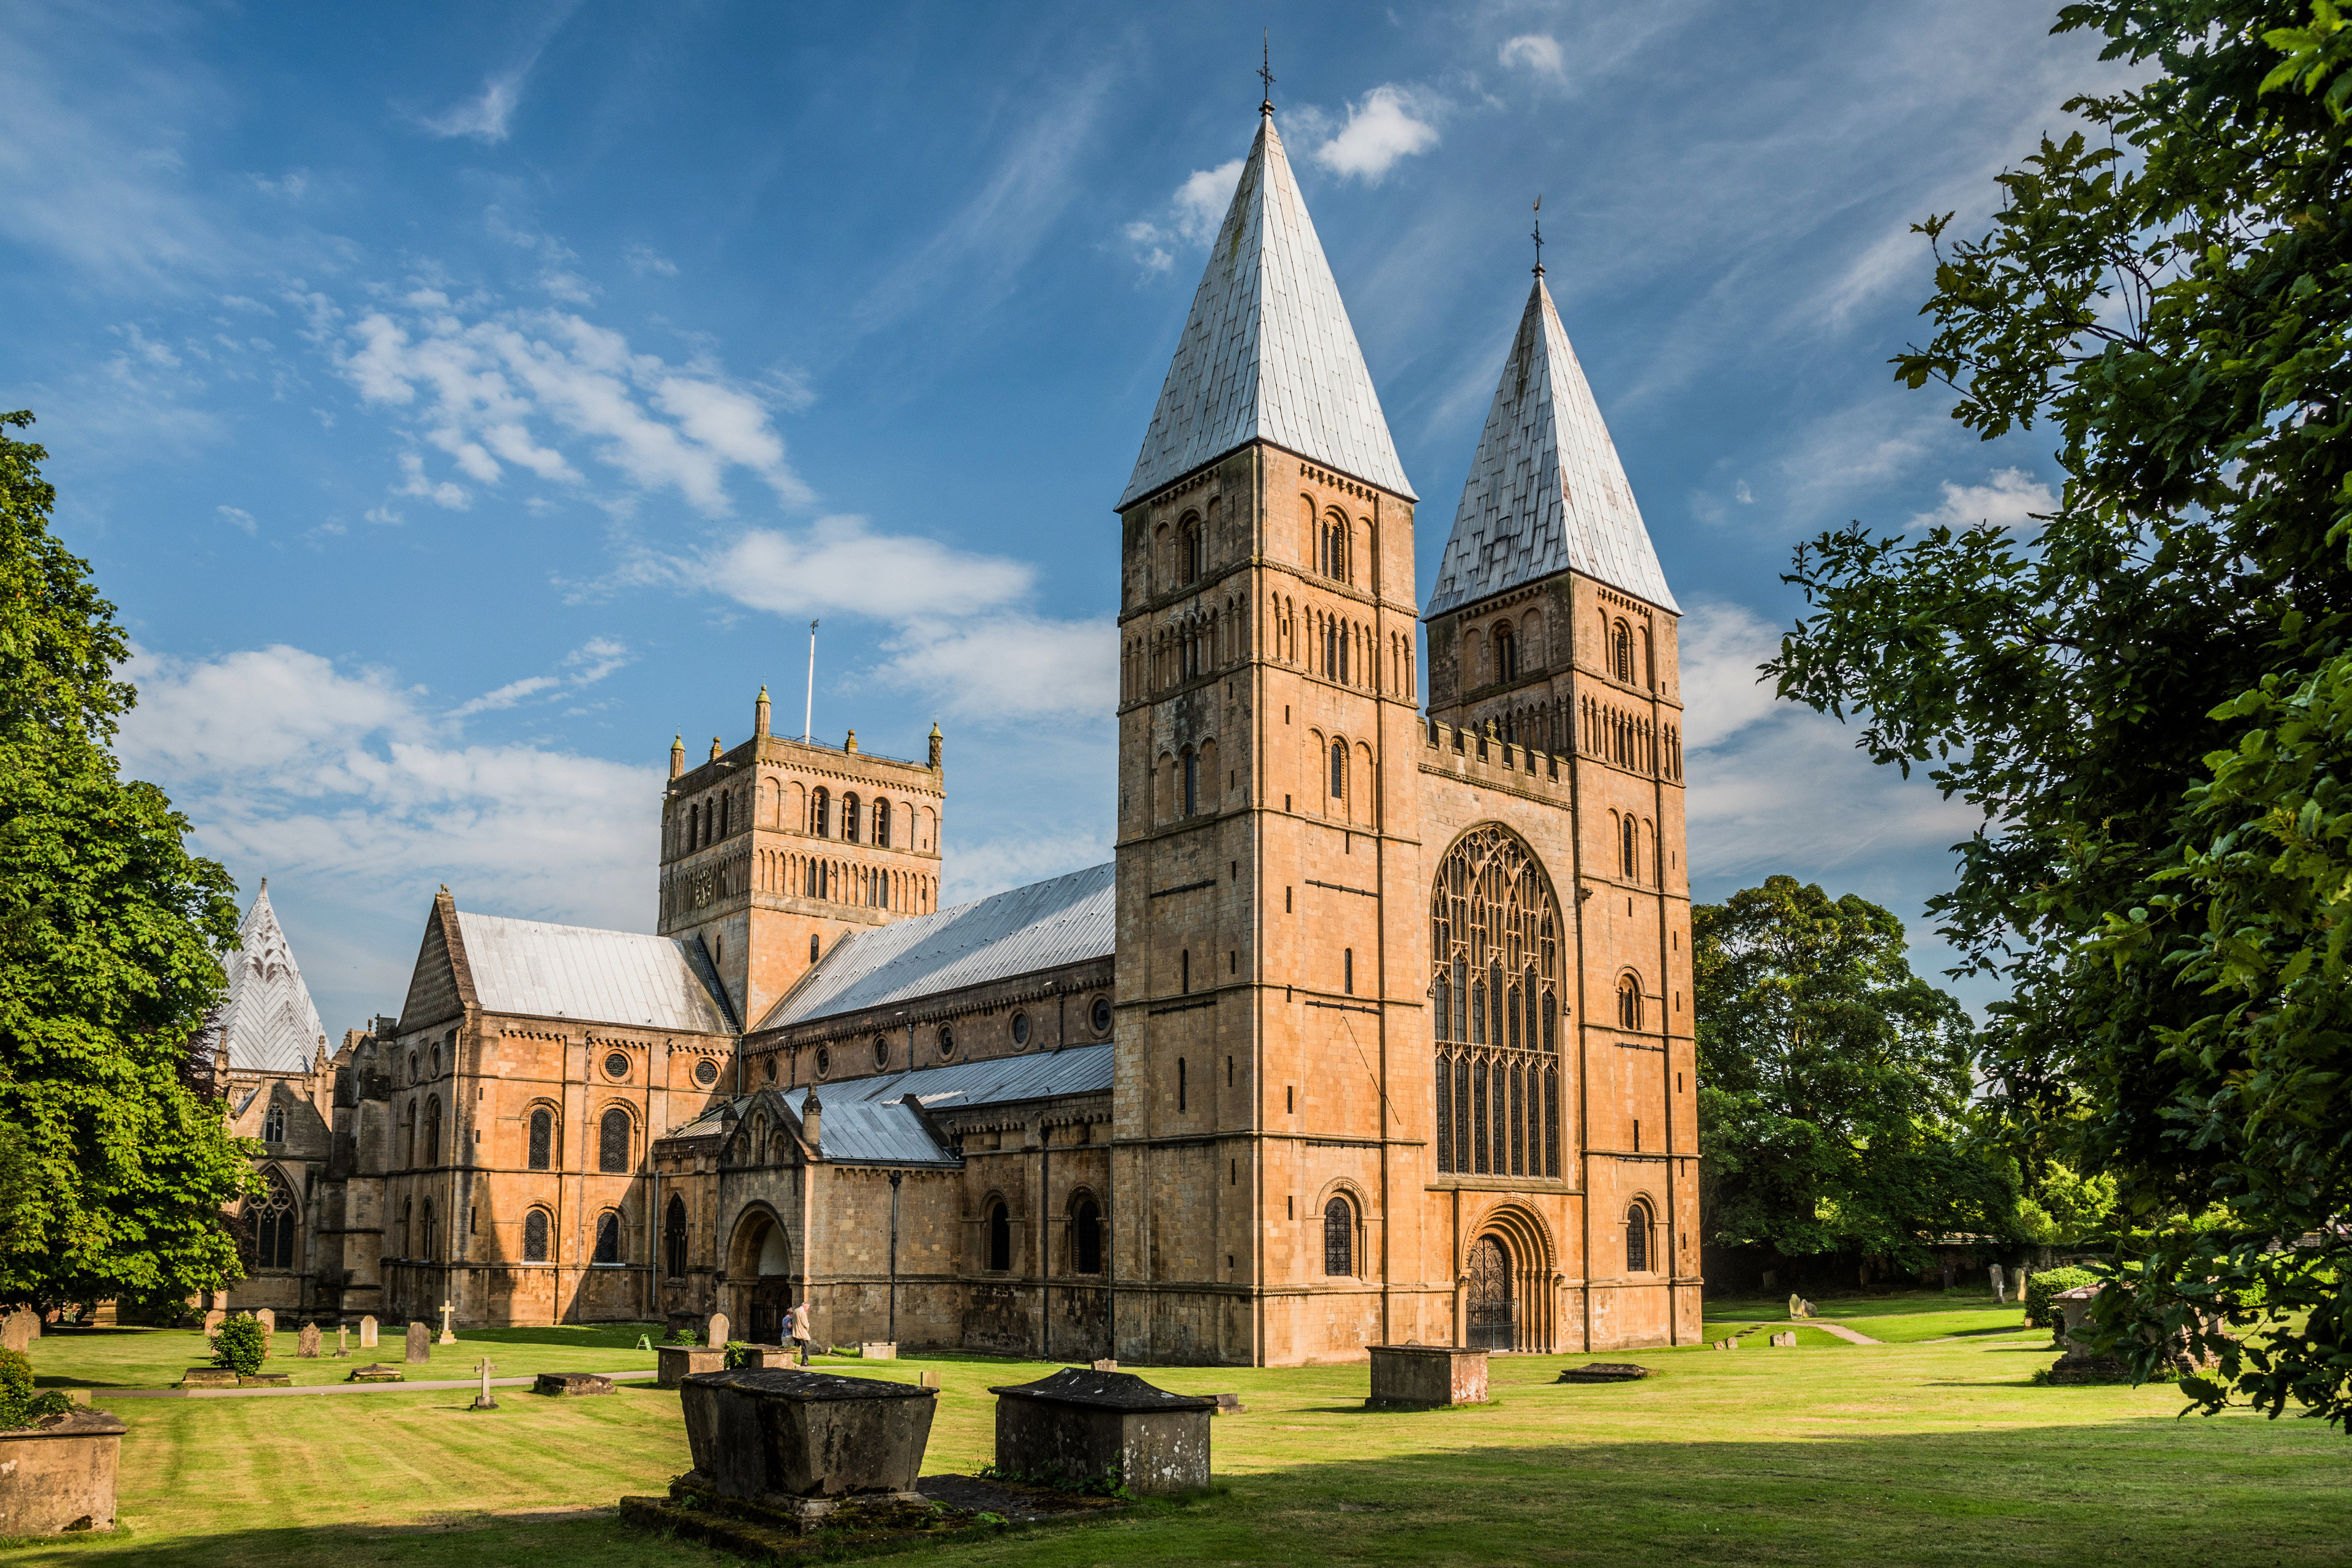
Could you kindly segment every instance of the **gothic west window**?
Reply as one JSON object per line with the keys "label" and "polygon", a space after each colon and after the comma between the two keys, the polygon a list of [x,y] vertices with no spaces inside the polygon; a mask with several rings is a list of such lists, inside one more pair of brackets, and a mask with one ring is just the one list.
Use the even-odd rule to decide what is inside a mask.
{"label": "gothic west window", "polygon": [[254,1266],[261,1269],[291,1269],[294,1266],[296,1233],[299,1227],[299,1215],[292,1192],[280,1174],[273,1170],[267,1174],[268,1190],[261,1196],[248,1201],[247,1214],[254,1248]]}
{"label": "gothic west window", "polygon": [[859,798],[854,794],[844,794],[841,804],[841,837],[844,842],[855,843],[859,841]]}
{"label": "gothic west window", "polygon": [[[814,837],[821,838],[830,837],[829,816],[830,799],[828,791],[821,786],[814,792],[812,797],[811,831]],[[816,896],[816,890],[813,886],[812,896]]]}
{"label": "gothic west window", "polygon": [[283,1106],[272,1103],[266,1111],[263,1125],[263,1138],[266,1142],[283,1143],[286,1136],[286,1112]]}
{"label": "gothic west window", "polygon": [[667,1274],[673,1278],[685,1275],[688,1259],[688,1219],[686,1208],[681,1198],[674,1194],[667,1206],[665,1226],[665,1257]]}
{"label": "gothic west window", "polygon": [[628,1171],[630,1162],[631,1129],[629,1117],[625,1110],[615,1108],[605,1112],[600,1125],[598,1167],[600,1172],[624,1173]]}
{"label": "gothic west window", "polygon": [[1354,1247],[1356,1226],[1353,1205],[1346,1196],[1335,1195],[1327,1204],[1324,1213],[1324,1274],[1332,1277],[1347,1277],[1355,1274]]}
{"label": "gothic west window", "polygon": [[887,800],[877,799],[873,805],[873,841],[877,847],[889,847],[891,844],[892,818],[891,806]]}
{"label": "gothic west window", "polygon": [[591,1262],[599,1265],[618,1265],[621,1261],[621,1222],[617,1211],[606,1210],[598,1217],[596,1240]]}
{"label": "gothic west window", "polygon": [[527,1212],[523,1225],[522,1260],[530,1263],[543,1263],[550,1260],[551,1246],[551,1221],[549,1212],[543,1208],[535,1207]]}
{"label": "gothic west window", "polygon": [[1558,1030],[1561,924],[1548,879],[1523,842],[1491,824],[1466,834],[1439,867],[1432,903],[1433,973],[1431,984],[1438,1168],[1442,1173],[1558,1178],[1560,1173]]}
{"label": "gothic west window", "polygon": [[1072,1215],[1073,1272],[1082,1275],[1098,1275],[1103,1272],[1102,1257],[1101,1212],[1099,1205],[1089,1196],[1077,1202]]}
{"label": "gothic west window", "polygon": [[987,1269],[996,1272],[1008,1272],[1012,1266],[1011,1226],[1009,1210],[1003,1202],[998,1200],[990,1205],[987,1217]]}
{"label": "gothic west window", "polygon": [[1637,1201],[1628,1208],[1625,1224],[1625,1266],[1628,1273],[1648,1272],[1650,1268],[1650,1240],[1651,1222],[1647,1205]]}
{"label": "gothic west window", "polygon": [[551,1169],[552,1161],[554,1119],[551,1110],[542,1107],[532,1110],[529,1119],[528,1132],[527,1163],[530,1170],[543,1171]]}

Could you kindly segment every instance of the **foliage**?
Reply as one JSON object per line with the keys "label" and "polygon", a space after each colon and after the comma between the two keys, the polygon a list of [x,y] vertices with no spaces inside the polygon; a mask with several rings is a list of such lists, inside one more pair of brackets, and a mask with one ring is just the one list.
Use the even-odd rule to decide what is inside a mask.
{"label": "foliage", "polygon": [[44,448],[5,435],[32,417],[0,414],[0,1159],[26,1172],[0,1201],[0,1298],[50,1301],[192,1293],[237,1278],[236,1253],[220,1210],[252,1184],[240,1144],[226,1132],[220,1106],[184,1082],[190,1045],[225,988],[216,952],[235,944],[236,912],[222,868],[187,853],[184,821],[154,785],[121,780],[107,745],[135,693],[112,674],[130,651],[110,605],[95,594],[85,563],[67,552],[47,529],[55,493],[39,475]]}
{"label": "foliage", "polygon": [[2037,1271],[2030,1276],[2024,1296],[2025,1323],[2030,1327],[2056,1329],[2063,1316],[2053,1304],[2051,1298],[2055,1294],[2096,1282],[2100,1276],[2088,1269],[2077,1267],[2062,1267]]}
{"label": "foliage", "polygon": [[1889,911],[1851,894],[1833,900],[1819,888],[1778,875],[1720,903],[1693,909],[1693,942],[1699,1079],[1699,1135],[1707,1185],[1700,1209],[1716,1242],[1768,1245],[1789,1258],[1857,1250],[1905,1268],[1926,1261],[1922,1235],[2002,1233],[2012,1222],[2016,1196],[2006,1161],[1979,1143],[1967,1123],[1974,1036],[1958,1003],[1910,973],[1902,922]]}
{"label": "foliage", "polygon": [[242,1376],[251,1376],[260,1373],[267,1352],[268,1334],[257,1319],[248,1315],[236,1315],[225,1319],[219,1325],[215,1333],[214,1364],[236,1371]]}
{"label": "foliage", "polygon": [[1042,1487],[1079,1495],[1108,1497],[1133,1500],[1136,1495],[1124,1481],[1122,1464],[1114,1459],[1097,1474],[1056,1466],[1041,1472],[1024,1472],[999,1467],[992,1459],[982,1464],[976,1472],[979,1478]]}
{"label": "foliage", "polygon": [[702,1334],[690,1327],[674,1327],[667,1331],[663,1342],[671,1345],[698,1345],[701,1343]]}
{"label": "foliage", "polygon": [[0,1431],[30,1426],[44,1416],[65,1413],[72,1407],[70,1398],[60,1390],[35,1391],[32,1363],[23,1352],[0,1348]]}
{"label": "foliage", "polygon": [[[1980,527],[1876,538],[1856,524],[1802,547],[1790,575],[1812,606],[1768,668],[1784,696],[1867,718],[1863,746],[1982,808],[1985,826],[1960,847],[1957,884],[1930,905],[1969,968],[2007,977],[2012,1000],[1997,1009],[1990,1052],[2007,1114],[2027,1147],[2115,1182],[2119,1261],[2136,1288],[2102,1294],[2097,1331],[2149,1373],[2176,1331],[2221,1363],[2194,1391],[2209,1411],[2235,1396],[2275,1415],[2293,1401],[2340,1421],[2352,1412],[2352,1306],[2333,1284],[2352,1245],[2352,1017],[2347,1017],[2352,735],[2352,158],[2347,158],[2352,38],[2333,5],[2286,0],[2086,0],[2062,11],[2058,30],[2103,33],[2108,57],[2156,72],[2143,88],[2068,105],[2096,132],[2052,140],[1999,180],[2004,202],[1987,236],[1947,245],[1949,214],[1919,225],[1938,251],[1931,342],[1895,359],[1900,380],[1951,389],[1954,417],[1988,437],[2040,425],[2054,433],[2064,492],[2034,529]],[[2281,1314],[2246,1344],[2200,1317],[2259,1288]],[[2227,1231],[2185,1223],[2221,1203]]]}
{"label": "foliage", "polygon": [[730,1339],[725,1342],[723,1349],[723,1367],[730,1370],[751,1366],[754,1363],[754,1347],[751,1342]]}

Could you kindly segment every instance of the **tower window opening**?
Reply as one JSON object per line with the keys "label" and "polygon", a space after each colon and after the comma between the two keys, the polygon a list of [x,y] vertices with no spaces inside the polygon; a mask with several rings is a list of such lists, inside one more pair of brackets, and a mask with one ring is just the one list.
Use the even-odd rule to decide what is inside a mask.
{"label": "tower window opening", "polygon": [[813,836],[822,838],[830,837],[830,795],[828,790],[819,786],[812,795],[811,817],[811,829]]}
{"label": "tower window opening", "polygon": [[1355,1219],[1353,1206],[1346,1197],[1335,1195],[1327,1205],[1325,1210],[1325,1249],[1324,1270],[1327,1277],[1345,1277],[1354,1274]]}
{"label": "tower window opening", "polygon": [[891,844],[892,810],[888,801],[878,799],[873,805],[873,839],[876,847],[889,847]]}
{"label": "tower window opening", "polygon": [[1198,809],[1198,754],[1188,748],[1183,756],[1183,798],[1182,814],[1188,817],[1196,814]]}
{"label": "tower window opening", "polygon": [[1342,978],[1344,994],[1353,994],[1355,990],[1353,954],[1352,948],[1343,949],[1343,968]]}
{"label": "tower window opening", "polygon": [[1177,1063],[1178,1110],[1181,1113],[1187,1109],[1187,1067],[1185,1059],[1179,1058]]}
{"label": "tower window opening", "polygon": [[1330,753],[1329,795],[1335,800],[1345,799],[1347,778],[1347,747],[1344,742],[1333,742]]}
{"label": "tower window opening", "polygon": [[844,842],[855,843],[859,841],[859,799],[855,794],[845,794],[841,803],[841,835]]}

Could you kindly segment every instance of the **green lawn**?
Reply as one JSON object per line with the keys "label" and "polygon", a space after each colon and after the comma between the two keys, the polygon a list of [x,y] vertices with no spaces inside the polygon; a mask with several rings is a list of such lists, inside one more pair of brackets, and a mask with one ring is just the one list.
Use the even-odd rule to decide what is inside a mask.
{"label": "green lawn", "polygon": [[[296,1384],[341,1384],[353,1366],[378,1361],[399,1366],[417,1380],[467,1377],[486,1351],[501,1377],[551,1371],[625,1371],[655,1366],[655,1353],[635,1348],[641,1334],[658,1339],[665,1326],[638,1324],[464,1331],[453,1345],[435,1346],[431,1364],[411,1368],[404,1365],[404,1331],[387,1328],[375,1350],[361,1350],[354,1331],[350,1361],[332,1360],[336,1341],[331,1331],[323,1335],[321,1359],[305,1360],[295,1355],[299,1325],[281,1326],[272,1337],[272,1353],[263,1370],[289,1375]],[[45,1386],[90,1388],[164,1387],[177,1384],[188,1367],[211,1364],[206,1337],[199,1331],[123,1328],[52,1330],[34,1343],[31,1352],[37,1384]]]}
{"label": "green lawn", "polygon": [[[1215,1493],[1119,1520],[938,1549],[920,1560],[1046,1568],[1111,1562],[1692,1564],[2087,1563],[2248,1565],[2352,1563],[2347,1508],[2352,1447],[2315,1422],[2177,1418],[2172,1390],[2032,1385],[2053,1352],[2023,1334],[1861,1347],[1702,1349],[1495,1360],[1492,1405],[1434,1413],[1365,1413],[1365,1368],[1150,1370],[1152,1382],[1184,1392],[1239,1391],[1249,1409],[1214,1426]],[[125,1400],[121,1534],[11,1549],[6,1568],[60,1568],[117,1557],[179,1568],[297,1568],[352,1564],[723,1565],[732,1559],[624,1531],[605,1511],[620,1493],[657,1493],[688,1462],[676,1394],[636,1386],[605,1398],[559,1401],[510,1391],[497,1413],[471,1413],[455,1392],[200,1401]],[[1046,1364],[948,1358],[871,1364],[872,1374],[905,1379],[936,1367],[946,1382],[926,1468],[969,1471],[992,1456],[994,1385],[1044,1374]],[[1558,1385],[1557,1370],[1583,1359],[1641,1360],[1658,1373],[1639,1384]]]}

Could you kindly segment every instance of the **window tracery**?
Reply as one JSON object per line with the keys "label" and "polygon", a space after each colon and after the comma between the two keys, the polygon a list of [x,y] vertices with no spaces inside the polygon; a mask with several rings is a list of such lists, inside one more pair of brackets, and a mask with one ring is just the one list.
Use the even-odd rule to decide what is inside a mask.
{"label": "window tracery", "polygon": [[1454,847],[1439,868],[1432,905],[1438,1169],[1444,1173],[1558,1177],[1560,1171],[1559,1046],[1560,921],[1547,877],[1524,843],[1497,826],[1474,829]]}

